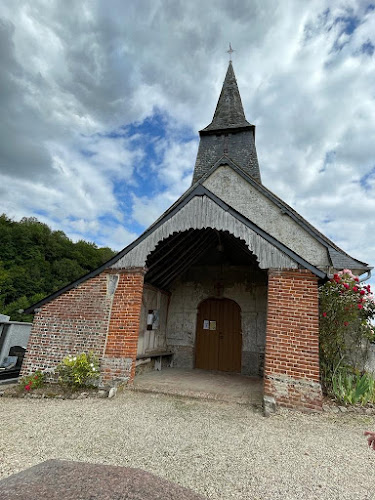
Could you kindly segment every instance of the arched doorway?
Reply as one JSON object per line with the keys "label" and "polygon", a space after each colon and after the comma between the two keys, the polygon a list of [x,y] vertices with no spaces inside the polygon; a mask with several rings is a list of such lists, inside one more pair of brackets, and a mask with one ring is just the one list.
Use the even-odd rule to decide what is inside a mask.
{"label": "arched doorway", "polygon": [[241,310],[237,303],[229,299],[221,298],[212,298],[204,301],[200,304],[198,310],[196,336],[195,367],[207,370],[216,370],[230,372],[241,373],[241,367],[242,340],[241,327]]}

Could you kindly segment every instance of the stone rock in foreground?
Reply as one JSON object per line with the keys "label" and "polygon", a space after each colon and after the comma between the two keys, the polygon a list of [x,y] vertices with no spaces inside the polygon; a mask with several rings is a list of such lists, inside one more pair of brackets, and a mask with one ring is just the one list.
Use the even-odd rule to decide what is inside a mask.
{"label": "stone rock in foreground", "polygon": [[204,500],[204,497],[195,493],[190,490],[174,484],[142,470],[137,469],[60,460],[49,460],[0,481],[0,499],[5,500],[38,500],[42,499],[55,500],[87,499],[94,500],[155,500],[159,499],[168,500],[176,499],[183,500]]}

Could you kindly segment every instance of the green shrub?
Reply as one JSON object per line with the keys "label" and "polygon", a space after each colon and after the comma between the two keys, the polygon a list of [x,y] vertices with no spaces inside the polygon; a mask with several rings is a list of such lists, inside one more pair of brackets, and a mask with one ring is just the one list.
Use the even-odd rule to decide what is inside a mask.
{"label": "green shrub", "polygon": [[374,396],[375,382],[373,377],[367,373],[360,375],[355,373],[351,373],[345,370],[342,370],[335,374],[332,380],[333,392],[334,396],[340,403],[353,405],[354,404],[358,404],[365,405],[370,402],[374,402]]}
{"label": "green shrub", "polygon": [[45,382],[45,378],[44,373],[39,370],[38,370],[33,373],[33,374],[23,377],[20,381],[20,387],[27,392],[30,392],[31,390],[39,388],[43,386]]}
{"label": "green shrub", "polygon": [[58,374],[58,380],[61,385],[72,389],[87,388],[95,386],[95,382],[99,377],[99,363],[97,358],[91,353],[82,353],[79,355],[73,356],[69,355],[59,364],[56,370]]}

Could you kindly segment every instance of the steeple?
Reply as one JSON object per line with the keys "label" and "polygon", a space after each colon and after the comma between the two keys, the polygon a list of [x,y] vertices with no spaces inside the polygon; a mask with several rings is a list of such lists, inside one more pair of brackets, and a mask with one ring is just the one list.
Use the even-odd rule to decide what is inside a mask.
{"label": "steeple", "polygon": [[261,181],[255,145],[255,126],[249,123],[246,119],[231,60],[230,61],[221,92],[214,115],[212,122],[205,128],[199,132],[200,136],[200,141],[193,178],[193,183],[200,179],[221,157],[226,156],[232,160],[245,172],[250,175],[259,182]]}
{"label": "steeple", "polygon": [[240,95],[233,69],[232,62],[230,61],[219,99],[212,122],[202,131],[207,131],[233,128],[252,127],[252,125],[246,120]]}

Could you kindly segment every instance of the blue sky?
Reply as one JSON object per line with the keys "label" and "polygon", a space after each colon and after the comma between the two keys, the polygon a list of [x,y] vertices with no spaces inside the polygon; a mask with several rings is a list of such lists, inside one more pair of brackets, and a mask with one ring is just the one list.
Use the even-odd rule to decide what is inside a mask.
{"label": "blue sky", "polygon": [[288,8],[277,0],[164,2],[160,0],[131,2],[95,0],[72,1],[40,0],[4,0],[0,6],[0,95],[2,115],[0,137],[0,211],[16,219],[35,216],[55,229],[61,229],[74,240],[85,239],[120,250],[144,230],[190,186],[198,144],[198,131],[211,122],[228,63],[227,47],[230,40],[234,49],[234,67],[247,119],[256,125],[256,142],[263,183],[353,256],[370,263],[375,264],[375,54],[375,5],[362,1],[317,0],[313,2],[287,1]]}

